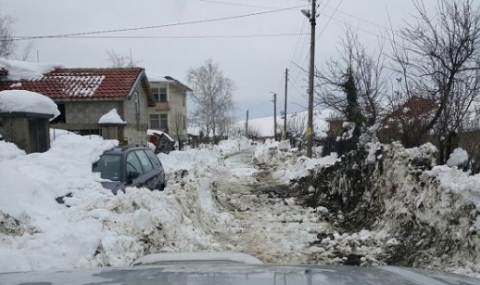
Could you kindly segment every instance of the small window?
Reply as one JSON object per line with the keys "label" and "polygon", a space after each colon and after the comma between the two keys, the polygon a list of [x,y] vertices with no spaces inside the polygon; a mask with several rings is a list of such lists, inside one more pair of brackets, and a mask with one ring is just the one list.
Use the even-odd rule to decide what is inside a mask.
{"label": "small window", "polygon": [[66,114],[65,105],[64,103],[61,103],[57,104],[57,105],[59,112],[60,110],[60,115],[55,118],[55,119],[50,122],[50,124],[53,124],[66,123]]}
{"label": "small window", "polygon": [[126,163],[127,176],[129,172],[135,172],[141,174],[143,173],[143,170],[140,162],[137,156],[134,152],[130,152],[127,156]]}
{"label": "small window", "polygon": [[153,129],[160,129],[160,115],[158,114],[150,114],[150,128]]}
{"label": "small window", "polygon": [[186,95],[185,95],[183,96],[182,97],[182,106],[186,106]]}
{"label": "small window", "polygon": [[144,173],[150,172],[153,168],[153,166],[150,160],[147,156],[145,152],[142,150],[138,150],[140,151],[135,151],[141,163]]}
{"label": "small window", "polygon": [[167,88],[159,88],[159,102],[165,102],[169,101],[167,99]]}
{"label": "small window", "polygon": [[160,117],[160,129],[165,130],[163,129],[168,129],[168,115],[166,114],[161,114]]}
{"label": "small window", "polygon": [[156,102],[159,102],[160,101],[160,97],[158,88],[151,88],[152,94]]}

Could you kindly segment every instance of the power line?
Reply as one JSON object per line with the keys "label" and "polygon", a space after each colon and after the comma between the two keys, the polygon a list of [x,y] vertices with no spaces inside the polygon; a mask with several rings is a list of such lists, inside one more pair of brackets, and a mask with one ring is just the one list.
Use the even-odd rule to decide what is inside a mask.
{"label": "power line", "polygon": [[332,19],[337,12],[339,7],[343,2],[345,0],[340,0],[340,1],[337,5],[333,13],[330,17],[327,22],[324,26],[321,32],[318,34],[317,39],[319,39],[319,37],[323,34],[330,23]]}
{"label": "power line", "polygon": [[236,3],[226,2],[210,0],[200,0],[198,1],[211,3],[218,4],[234,6],[246,7],[263,8],[267,8],[271,9],[274,8],[278,8],[278,7],[260,6],[256,5],[244,4]]}
{"label": "power line", "polygon": [[228,38],[243,38],[266,37],[277,37],[290,36],[294,36],[303,35],[300,33],[284,33],[282,34],[261,34],[239,35],[212,35],[194,36],[196,35],[190,36],[134,36],[130,35],[122,36],[75,36],[61,37],[57,39],[205,39]]}
{"label": "power line", "polygon": [[25,40],[39,39],[52,38],[58,38],[67,37],[82,36],[98,34],[114,33],[118,32],[135,31],[151,29],[170,27],[177,26],[189,25],[207,23],[223,21],[243,18],[261,15],[279,12],[302,8],[306,6],[304,5],[298,6],[278,9],[260,12],[253,13],[234,16],[216,18],[210,19],[191,21],[151,26],[131,28],[118,29],[106,30],[83,32],[72,33],[66,34],[50,35],[40,36],[18,37],[11,39],[16,41]]}

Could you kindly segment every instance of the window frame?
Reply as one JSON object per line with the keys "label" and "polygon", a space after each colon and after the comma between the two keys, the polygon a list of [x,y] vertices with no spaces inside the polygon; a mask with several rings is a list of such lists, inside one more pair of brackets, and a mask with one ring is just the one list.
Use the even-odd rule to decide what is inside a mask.
{"label": "window frame", "polygon": [[143,175],[145,172],[143,169],[142,163],[141,162],[139,158],[136,154],[135,151],[131,151],[126,154],[125,161],[125,168],[126,176],[127,178],[129,173],[128,168],[129,164],[132,164],[134,167],[136,166],[131,163],[130,163],[129,158],[131,155],[136,158],[136,159],[138,162],[138,166],[140,166],[140,171],[135,171],[139,173],[139,175]]}
{"label": "window frame", "polygon": [[[151,172],[154,170],[154,166],[147,154],[146,154],[144,150],[136,150],[134,151],[137,156],[138,160],[139,159],[141,166],[143,169],[143,174],[146,174]],[[146,169],[146,166],[147,168],[149,164],[150,168],[151,169]],[[145,162],[149,162],[147,164],[143,163]]]}

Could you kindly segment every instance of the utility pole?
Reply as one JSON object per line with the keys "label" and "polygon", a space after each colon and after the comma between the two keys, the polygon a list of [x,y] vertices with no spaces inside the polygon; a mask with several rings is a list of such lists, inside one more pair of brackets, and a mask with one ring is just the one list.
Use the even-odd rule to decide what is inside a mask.
{"label": "utility pole", "polygon": [[308,108],[307,143],[307,157],[312,158],[313,136],[313,108],[314,86],[314,68],[315,46],[315,37],[316,15],[316,0],[312,0],[312,7],[311,11],[302,10],[302,13],[308,17],[309,17],[311,25],[311,37],[310,54],[309,87]]}
{"label": "utility pole", "polygon": [[286,69],[285,74],[285,94],[284,111],[284,139],[287,139],[287,103],[288,85],[288,69]]}
{"label": "utility pole", "polygon": [[277,94],[273,92],[270,93],[273,93],[274,97],[273,101],[272,101],[274,104],[274,136],[276,142],[277,139],[276,133],[277,129],[277,125],[276,110],[276,98]]}
{"label": "utility pole", "polygon": [[245,128],[246,130],[245,135],[248,139],[248,130],[249,124],[248,126],[249,116],[249,110],[247,110],[246,113],[246,124]]}

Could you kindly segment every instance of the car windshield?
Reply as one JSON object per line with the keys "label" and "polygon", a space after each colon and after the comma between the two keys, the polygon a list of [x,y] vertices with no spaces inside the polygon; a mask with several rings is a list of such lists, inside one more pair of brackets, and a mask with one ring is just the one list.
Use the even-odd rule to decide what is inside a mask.
{"label": "car windshield", "polygon": [[109,154],[105,154],[100,157],[99,161],[95,162],[92,167],[92,171],[100,173],[102,179],[106,179],[114,181],[120,181],[120,164],[121,156]]}

